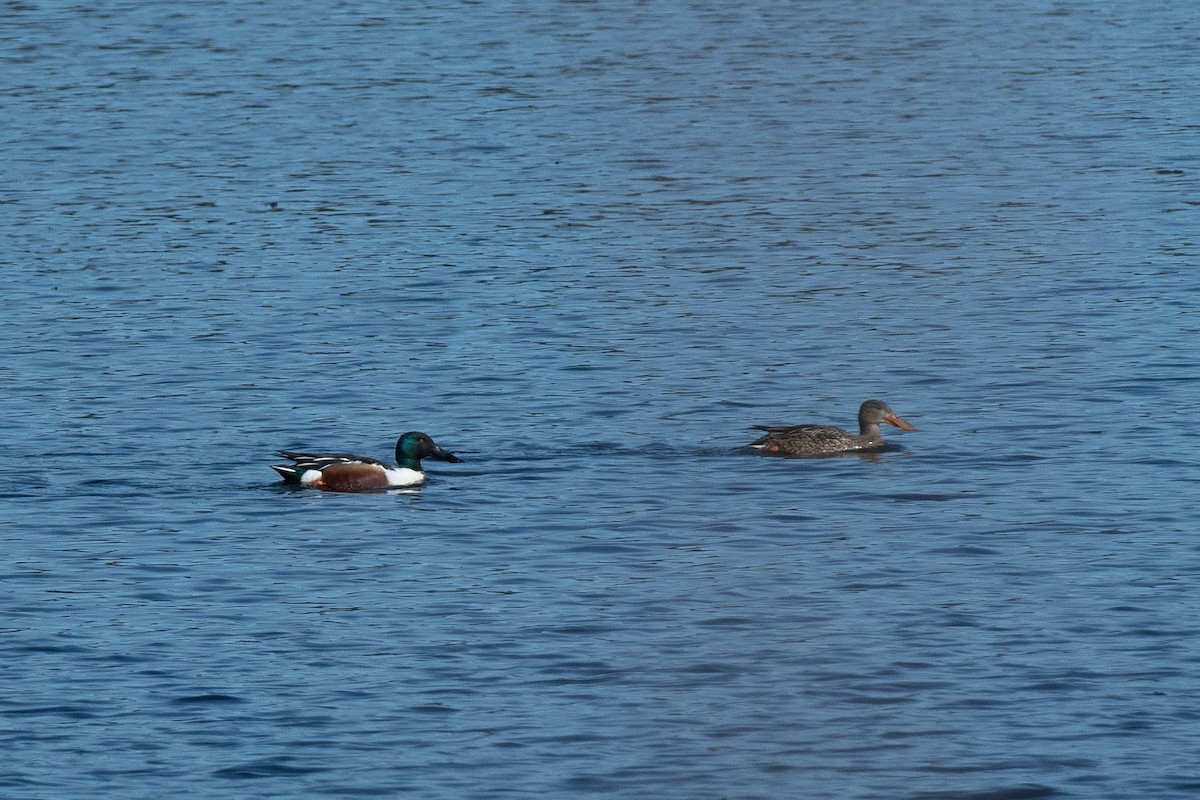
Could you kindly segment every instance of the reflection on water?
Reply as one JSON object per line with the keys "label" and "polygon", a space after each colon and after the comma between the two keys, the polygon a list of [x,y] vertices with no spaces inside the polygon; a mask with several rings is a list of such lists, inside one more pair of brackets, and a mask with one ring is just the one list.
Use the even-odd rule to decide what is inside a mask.
{"label": "reflection on water", "polygon": [[[1190,797],[1195,602],[1189,455],[1178,447],[1192,424],[1195,183],[1188,147],[1196,89],[1190,6],[1127,15],[1122,9],[1012,5],[963,13],[927,7],[642,4],[634,11],[585,3],[461,10],[324,7],[291,14],[269,2],[256,7],[12,7],[3,30],[8,275],[0,379],[13,470],[0,509],[5,548],[3,796],[375,795],[460,798],[539,795],[685,798]],[[269,469],[276,447],[338,446],[384,459],[409,428],[428,430],[466,463],[430,464],[423,488],[351,495],[282,489]],[[921,428],[880,451],[828,458],[746,458],[751,425],[768,420],[832,421],[866,396],[884,396]]]}

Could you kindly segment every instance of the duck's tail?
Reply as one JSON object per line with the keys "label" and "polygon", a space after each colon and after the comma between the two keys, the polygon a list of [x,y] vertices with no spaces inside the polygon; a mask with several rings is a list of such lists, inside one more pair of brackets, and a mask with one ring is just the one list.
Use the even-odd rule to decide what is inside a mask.
{"label": "duck's tail", "polygon": [[299,483],[301,476],[301,470],[295,466],[289,465],[272,465],[271,468],[277,472],[282,477],[284,481],[291,483]]}

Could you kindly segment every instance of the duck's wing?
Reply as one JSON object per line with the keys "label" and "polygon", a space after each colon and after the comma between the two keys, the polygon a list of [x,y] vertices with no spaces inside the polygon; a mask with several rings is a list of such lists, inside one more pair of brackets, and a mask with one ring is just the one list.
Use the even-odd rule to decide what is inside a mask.
{"label": "duck's wing", "polygon": [[839,430],[831,426],[827,426],[815,424],[799,424],[797,425],[783,425],[779,426],[759,425],[751,425],[753,429],[765,431],[770,436],[774,436],[787,437],[791,435],[798,435],[808,432],[815,432],[825,430]]}
{"label": "duck's wing", "polygon": [[295,462],[295,468],[303,470],[322,470],[332,465],[339,464],[365,464],[381,466],[387,468],[387,463],[376,459],[350,454],[305,453],[279,450],[279,455]]}
{"label": "duck's wing", "polygon": [[749,445],[754,449],[790,455],[811,455],[833,453],[855,448],[855,439],[844,431],[833,426],[817,425],[794,425],[792,426],[757,426],[767,432]]}

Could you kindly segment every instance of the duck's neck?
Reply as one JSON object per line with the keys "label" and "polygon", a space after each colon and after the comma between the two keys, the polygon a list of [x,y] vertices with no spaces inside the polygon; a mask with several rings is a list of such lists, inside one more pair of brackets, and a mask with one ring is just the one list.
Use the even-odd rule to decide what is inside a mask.
{"label": "duck's neck", "polygon": [[882,439],[879,423],[865,420],[860,420],[860,431],[859,438],[869,441],[877,441]]}
{"label": "duck's neck", "polygon": [[398,444],[395,455],[397,464],[401,468],[409,469],[417,471],[421,470],[420,458],[415,455],[411,455],[405,452],[403,446]]}

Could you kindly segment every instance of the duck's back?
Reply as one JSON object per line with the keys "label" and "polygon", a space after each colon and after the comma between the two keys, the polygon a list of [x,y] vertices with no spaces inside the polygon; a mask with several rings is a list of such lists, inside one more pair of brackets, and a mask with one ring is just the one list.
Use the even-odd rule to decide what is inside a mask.
{"label": "duck's back", "polygon": [[789,455],[819,455],[861,449],[869,444],[859,441],[864,437],[857,437],[837,427],[811,424],[786,426],[771,426],[755,425],[754,428],[766,431],[765,435],[751,443],[751,447],[767,452]]}

